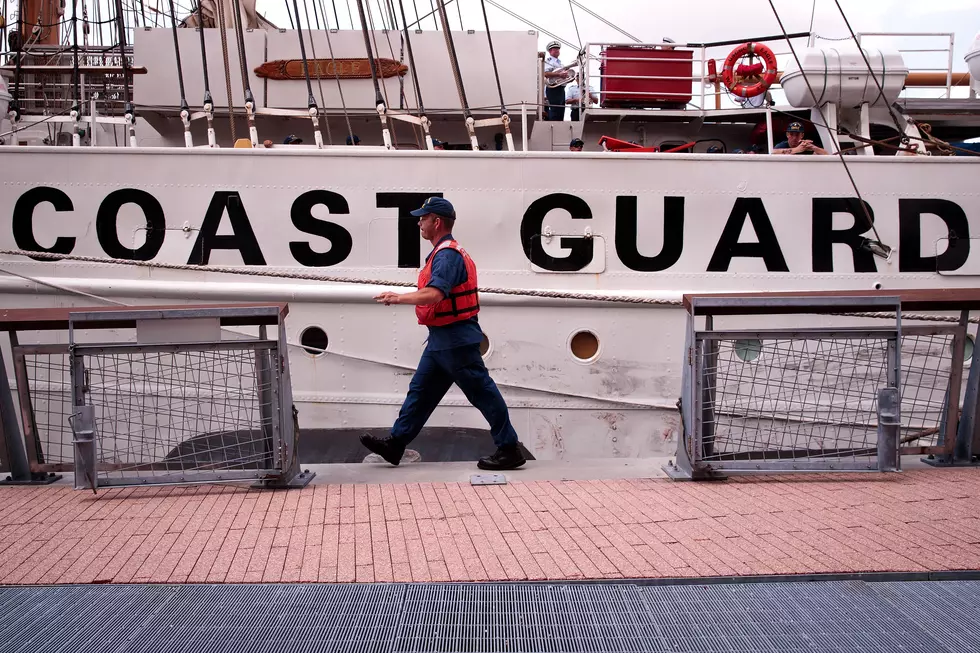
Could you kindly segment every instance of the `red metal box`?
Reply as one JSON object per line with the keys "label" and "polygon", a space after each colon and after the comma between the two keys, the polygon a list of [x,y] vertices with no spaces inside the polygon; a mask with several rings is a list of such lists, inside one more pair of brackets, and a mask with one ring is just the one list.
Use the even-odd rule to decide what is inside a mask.
{"label": "red metal box", "polygon": [[[600,106],[604,107],[635,108],[657,107],[662,108],[682,108],[692,99],[693,51],[645,46],[610,46],[602,49],[601,60]],[[651,77],[667,79],[645,79]]]}

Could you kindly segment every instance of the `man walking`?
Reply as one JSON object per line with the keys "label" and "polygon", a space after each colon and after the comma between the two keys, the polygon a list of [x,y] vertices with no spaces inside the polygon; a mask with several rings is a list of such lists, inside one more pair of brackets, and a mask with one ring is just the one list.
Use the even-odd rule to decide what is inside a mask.
{"label": "man walking", "polygon": [[427,343],[389,439],[365,435],[360,438],[363,445],[393,465],[398,465],[407,446],[418,434],[443,397],[454,383],[462,390],[468,401],[480,410],[490,426],[497,452],[478,461],[478,468],[490,470],[516,469],[526,462],[520,450],[517,435],[510,421],[507,407],[496,385],[489,375],[479,350],[483,335],[477,319],[479,310],[477,272],[474,262],[451,235],[456,217],[453,205],[443,198],[430,197],[412,215],[419,218],[420,235],[434,246],[419,274],[416,291],[407,293],[384,292],[375,298],[380,304],[415,304],[418,323],[428,327],[429,335]]}

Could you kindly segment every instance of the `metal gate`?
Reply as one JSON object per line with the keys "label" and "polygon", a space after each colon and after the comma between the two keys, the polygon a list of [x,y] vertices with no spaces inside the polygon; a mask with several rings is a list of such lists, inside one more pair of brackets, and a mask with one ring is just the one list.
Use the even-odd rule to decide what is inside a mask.
{"label": "metal gate", "polygon": [[[688,299],[688,324],[681,404],[683,435],[679,441],[676,464],[664,468],[674,477],[708,478],[726,473],[767,473],[797,471],[899,470],[899,428],[901,424],[901,323],[900,302],[898,297],[823,297],[819,299],[804,297],[769,298],[695,297]],[[846,325],[820,328],[809,326],[774,329],[715,329],[715,316],[813,313],[850,315]],[[856,327],[858,311],[892,312],[895,317],[889,322]]]}
{"label": "metal gate", "polygon": [[[70,314],[68,363],[70,371],[75,488],[110,486],[245,481],[281,484],[296,480],[299,475],[296,446],[297,430],[294,421],[283,324],[277,324],[279,307],[239,308],[191,308],[183,309],[81,312]],[[136,342],[86,344],[78,339],[79,330],[104,327],[108,324],[135,325]],[[229,340],[221,338],[222,324],[258,325],[258,336]],[[278,338],[267,338],[266,325],[278,325]]]}

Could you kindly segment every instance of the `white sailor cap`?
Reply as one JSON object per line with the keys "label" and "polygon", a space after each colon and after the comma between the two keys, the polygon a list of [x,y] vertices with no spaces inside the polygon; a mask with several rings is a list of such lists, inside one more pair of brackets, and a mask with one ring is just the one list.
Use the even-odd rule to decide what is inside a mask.
{"label": "white sailor cap", "polygon": [[546,50],[551,50],[551,49],[556,47],[560,49],[561,45],[559,41],[555,40],[556,41],[552,41],[547,45]]}

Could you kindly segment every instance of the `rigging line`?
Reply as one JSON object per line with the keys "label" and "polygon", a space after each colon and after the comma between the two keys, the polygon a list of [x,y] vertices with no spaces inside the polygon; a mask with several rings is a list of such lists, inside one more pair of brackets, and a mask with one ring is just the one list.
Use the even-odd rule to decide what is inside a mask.
{"label": "rigging line", "polygon": [[330,29],[329,17],[325,2],[325,0],[316,0],[316,3],[314,6],[314,13],[316,13],[316,4],[319,5],[320,11],[321,16],[322,14],[323,26],[324,31]]}
{"label": "rigging line", "polygon": [[183,73],[178,40],[177,25],[175,10],[173,0],[169,0],[170,11],[171,15],[171,26],[173,38],[180,97],[180,105],[181,111],[188,111],[189,109],[186,99]]}
{"label": "rigging line", "polygon": [[812,38],[813,34],[813,30],[815,21],[815,12],[817,0],[813,0],[812,5],[811,12],[811,16],[808,30]]}
{"label": "rigging line", "polygon": [[[348,12],[349,19],[351,26],[351,30],[355,29],[351,11],[350,0],[346,0],[346,4]],[[338,22],[338,26],[339,28],[339,24]]]}
{"label": "rigging line", "polygon": [[404,4],[403,0],[398,0],[403,24],[403,30],[409,62],[410,72],[412,77],[420,119],[425,115],[425,111],[422,97],[422,93],[418,78],[411,41],[404,9]]}
{"label": "rigging line", "polygon": [[573,4],[618,32],[626,36],[636,42],[641,43],[642,41],[605,18],[575,0],[570,0],[570,4]]}
{"label": "rigging line", "polygon": [[[295,25],[292,13],[289,4],[289,0],[283,0],[286,7],[287,13],[289,20],[291,29],[295,29]],[[223,0],[215,0],[219,3]]]}
{"label": "rigging line", "polygon": [[[416,25],[418,22],[418,15],[417,0],[412,0],[413,4],[413,8],[416,20]],[[407,19],[406,20],[403,15],[403,24],[406,29],[408,28]]]}
{"label": "rigging line", "polygon": [[485,26],[493,70],[499,97],[501,115],[503,116],[507,114],[506,106],[502,92],[502,88],[494,50],[492,38],[485,7],[485,1],[481,0],[481,8]]}
{"label": "rigging line", "polygon": [[437,0],[440,20],[443,27],[443,32],[450,60],[451,67],[458,94],[463,111],[467,131],[470,141],[472,150],[476,151],[480,149],[475,130],[475,123],[468,105],[462,78],[459,68],[458,59],[444,1]]}
{"label": "rigging line", "polygon": [[[319,16],[317,10],[317,4],[316,0],[314,0],[314,15],[316,27],[317,30],[321,30],[320,21]],[[309,16],[308,3],[304,1],[304,11],[306,18],[308,27],[311,23]],[[311,47],[312,45],[312,34],[311,36]],[[315,52],[314,54],[314,60],[315,58]]]}
{"label": "rigging line", "polygon": [[[439,10],[435,6],[435,2],[438,0],[430,0],[430,6],[433,7],[432,11],[424,15],[419,18],[417,8],[416,9],[416,20],[407,26],[410,29],[417,26],[427,18],[432,17],[438,32],[439,26],[436,16]],[[444,4],[448,5],[456,0],[449,0]]]}
{"label": "rigging line", "polygon": [[421,125],[422,137],[426,141],[424,145],[418,141],[418,131],[413,127],[413,132],[416,136],[419,149],[428,149],[431,138],[429,134],[428,121],[424,107],[421,90],[416,69],[413,50],[410,35],[408,29],[403,0],[398,0],[399,8],[402,20],[402,29],[403,37],[409,60],[409,66],[418,109],[418,114]]}
{"label": "rigging line", "polygon": [[306,55],[305,44],[302,32],[302,25],[300,22],[297,0],[292,0],[297,26],[297,31],[303,64],[303,70],[308,92],[308,108],[312,109],[316,107],[316,103],[312,88],[309,70],[308,59]]}
{"label": "rigging line", "polygon": [[[316,68],[315,69],[321,105],[325,111],[326,103],[324,97],[322,83],[322,74],[319,60],[316,53],[314,34],[310,33],[311,49]],[[325,119],[328,141],[332,146],[333,142],[328,118]],[[304,11],[309,25],[309,17],[308,4],[304,1]],[[316,18],[317,12],[317,6],[314,2],[314,15]],[[304,63],[304,68],[308,76],[308,68]],[[326,24],[326,15],[324,15],[324,21]],[[312,99],[312,91],[310,91],[310,96]],[[319,20],[317,17],[317,22],[319,26]]]}
{"label": "rigging line", "polygon": [[546,35],[572,48],[578,48],[575,44],[528,20],[516,13],[493,0],[484,0],[489,4],[509,15],[541,33]]}
{"label": "rigging line", "polygon": [[[370,4],[370,0],[368,0],[366,5],[367,7],[367,19],[370,26],[370,32],[374,47],[374,51],[377,57],[380,57],[380,49],[378,46],[376,38],[376,31],[373,19],[373,12]],[[387,92],[387,84],[382,81],[380,85],[384,98],[384,103],[386,108],[391,106]],[[397,125],[393,122],[390,128],[390,132],[394,146],[397,147]],[[392,49],[392,58],[394,58],[394,54]],[[389,41],[389,48],[391,48],[390,39]],[[380,0],[379,1],[379,12],[380,10]],[[387,30],[384,31],[387,35]]]}
{"label": "rigging line", "polygon": [[73,0],[72,7],[72,30],[73,52],[73,82],[74,104],[73,111],[78,112],[79,117],[81,110],[81,94],[80,83],[79,60],[78,29],[77,0]]}
{"label": "rigging line", "polygon": [[[882,85],[874,71],[866,54],[850,24],[840,4],[839,0],[834,0],[837,7],[846,26],[860,53],[869,73],[874,81],[876,86],[879,91],[879,98],[886,99]],[[905,133],[905,127],[891,104],[886,102],[886,107],[896,126],[897,131],[903,134]]]}
{"label": "rigging line", "polygon": [[[350,121],[349,114],[344,97],[341,83],[332,45],[330,30],[326,30],[325,34],[327,41],[331,59],[335,79],[337,84],[339,97],[343,109],[345,122],[348,134],[352,141],[354,136]],[[339,22],[338,27],[339,30]]]}
{"label": "rigging line", "polygon": [[335,16],[335,20],[336,28],[340,30],[340,23],[338,13],[337,11],[336,0],[331,0],[333,11]]}
{"label": "rigging line", "polygon": [[202,6],[201,5],[201,0],[198,0],[196,11],[197,11],[199,26],[197,30],[200,37],[200,44],[203,73],[204,95],[203,106],[213,105],[213,101],[211,97],[209,82],[209,77],[207,63]]}
{"label": "rigging line", "polygon": [[121,0],[116,0],[117,12],[117,18],[119,34],[119,48],[121,63],[123,74],[123,84],[125,103],[125,113],[132,115],[134,114],[132,105],[129,85],[132,79],[129,68],[125,50],[126,41],[125,36],[125,28],[123,20],[122,11]]}
{"label": "rigging line", "polygon": [[[235,31],[240,70],[245,97],[246,102],[254,102],[250,88],[248,77],[247,61],[244,37],[245,26],[242,20],[242,14],[240,0],[233,0],[233,8],[235,13],[233,27]],[[298,14],[296,17],[298,22]]]}
{"label": "rigging line", "polygon": [[464,32],[466,31],[464,26],[463,25],[462,17],[461,12],[460,5],[461,7],[461,2],[457,1],[456,4],[460,25],[461,31]]}
{"label": "rigging line", "polygon": [[[405,79],[404,75],[398,75],[399,93],[399,110],[407,110],[407,99],[405,95],[404,88]],[[391,55],[391,59],[402,63],[404,59],[404,44],[401,45],[399,54],[396,58],[394,51],[389,31],[385,31],[385,37],[389,47],[389,51]],[[393,13],[391,13],[391,7],[388,1],[385,0],[384,5],[385,12],[389,14],[389,21],[392,31],[397,31],[397,21]],[[393,126],[393,134],[394,132],[394,124]]]}
{"label": "rigging line", "polygon": [[370,72],[376,95],[375,101],[376,105],[383,105],[384,101],[381,92],[378,80],[376,65],[377,64],[374,53],[371,46],[371,42],[364,13],[363,0],[355,0],[357,6],[361,28],[369,61]]}
{"label": "rigging line", "polygon": [[224,13],[224,4],[222,0],[218,0],[216,3],[218,19],[218,25],[221,41],[227,101],[227,105],[229,113],[229,118],[231,138],[233,143],[237,140],[233,96],[230,75],[230,67],[227,40],[227,25]]}
{"label": "rigging line", "polygon": [[[877,244],[884,251],[878,251],[873,247],[868,247],[873,253],[886,259],[893,249],[882,242],[866,204],[863,199],[847,163],[846,158],[840,151],[838,139],[832,130],[827,131],[834,144],[838,157],[841,162],[859,201],[862,212],[869,227],[874,234]],[[790,37],[784,26],[781,18],[775,7],[773,0],[768,0],[777,21],[810,93],[815,102],[817,97],[815,93]],[[824,124],[828,123],[820,106],[814,106]]]}
{"label": "rigging line", "polygon": [[[569,0],[569,5],[570,11],[578,42],[580,50],[581,48],[581,38],[579,30],[577,23],[577,19],[575,15],[573,3]],[[484,15],[485,13],[485,7],[484,9]]]}

